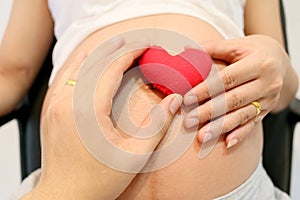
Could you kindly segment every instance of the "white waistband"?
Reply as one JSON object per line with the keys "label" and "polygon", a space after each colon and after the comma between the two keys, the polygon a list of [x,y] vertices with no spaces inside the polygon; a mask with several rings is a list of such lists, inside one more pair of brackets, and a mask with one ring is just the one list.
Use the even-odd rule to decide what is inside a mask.
{"label": "white waistband", "polygon": [[213,200],[254,200],[252,199],[259,200],[290,200],[290,197],[285,193],[281,191],[273,185],[272,181],[271,181],[262,165],[261,161],[257,168],[251,176],[241,185],[240,186],[229,193],[215,199]]}

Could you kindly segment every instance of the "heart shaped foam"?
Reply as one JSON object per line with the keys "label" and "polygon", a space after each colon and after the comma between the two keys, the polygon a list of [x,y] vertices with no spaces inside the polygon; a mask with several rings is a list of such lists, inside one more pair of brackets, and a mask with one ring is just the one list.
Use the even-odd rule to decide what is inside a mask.
{"label": "heart shaped foam", "polygon": [[146,51],[141,57],[139,61],[139,67],[141,72],[148,81],[156,88],[166,95],[176,93],[183,95],[188,91],[207,78],[210,72],[213,62],[209,55],[203,51],[195,49],[187,49],[181,53],[175,56],[170,55],[169,53],[162,48],[157,46],[153,46]]}

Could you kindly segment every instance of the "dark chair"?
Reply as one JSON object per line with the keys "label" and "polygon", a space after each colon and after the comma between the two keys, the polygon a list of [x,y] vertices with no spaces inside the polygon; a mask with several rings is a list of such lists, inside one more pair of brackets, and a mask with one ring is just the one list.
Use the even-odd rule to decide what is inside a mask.
{"label": "dark chair", "polygon": [[[265,143],[264,141],[263,162],[264,166],[276,186],[289,193],[290,183],[293,136],[295,126],[300,118],[300,100],[295,99],[291,106],[278,114],[270,114],[264,119]],[[18,121],[20,132],[21,167],[22,179],[29,175],[31,172],[40,167],[41,150],[40,149],[40,137],[39,133],[40,127],[40,114],[44,96],[46,92],[48,84],[48,80],[52,69],[51,54],[50,52],[37,78],[29,92],[25,98],[21,106],[13,112],[4,117],[0,118],[0,126],[13,119],[17,119]],[[281,9],[284,35],[286,40],[284,11],[281,1]],[[287,39],[286,41],[286,50],[287,48]]]}
{"label": "dark chair", "polygon": [[[265,117],[263,122],[264,134],[263,164],[267,172],[271,178],[274,184],[279,188],[288,193],[290,192],[291,170],[291,166],[293,146],[293,140],[294,130],[296,125],[300,120],[300,99],[296,99],[291,103],[290,107],[284,110],[277,114],[269,114]],[[280,1],[281,16],[282,22],[282,28],[284,36],[285,46],[286,51],[288,52],[288,42],[286,32],[286,22],[285,17],[284,6],[282,1]]]}

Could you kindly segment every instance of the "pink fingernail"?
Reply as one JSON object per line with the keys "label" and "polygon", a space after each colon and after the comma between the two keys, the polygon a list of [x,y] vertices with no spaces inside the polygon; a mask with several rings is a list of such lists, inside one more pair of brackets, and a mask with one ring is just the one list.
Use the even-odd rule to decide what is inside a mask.
{"label": "pink fingernail", "polygon": [[185,96],[184,94],[184,104],[186,105],[190,105],[196,103],[197,103],[198,99],[192,91],[188,92]]}
{"label": "pink fingernail", "polygon": [[234,138],[235,139],[230,140],[227,145],[226,147],[227,149],[232,147],[236,145],[238,143],[238,139]]}
{"label": "pink fingernail", "polygon": [[172,115],[173,115],[177,112],[180,107],[182,103],[182,96],[177,94],[174,95],[176,95],[171,102],[170,105],[169,109]]}
{"label": "pink fingernail", "polygon": [[205,137],[204,135],[203,143],[205,143],[209,141],[213,138],[213,135],[210,133],[206,133]]}
{"label": "pink fingernail", "polygon": [[199,124],[199,120],[196,118],[190,118],[186,121],[185,126],[186,128],[190,128],[194,127]]}
{"label": "pink fingernail", "polygon": [[185,122],[184,124],[186,128],[191,128],[197,125],[199,125],[198,113],[198,109],[197,108],[193,110],[189,113],[188,114],[186,117]]}

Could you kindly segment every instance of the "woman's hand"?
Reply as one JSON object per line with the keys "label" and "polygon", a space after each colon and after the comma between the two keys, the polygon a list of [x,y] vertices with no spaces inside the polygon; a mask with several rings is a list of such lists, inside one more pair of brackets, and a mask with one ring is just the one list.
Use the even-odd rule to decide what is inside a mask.
{"label": "woman's hand", "polygon": [[[184,96],[184,103],[187,105],[199,102],[200,106],[195,109],[188,114],[185,120],[185,126],[190,127],[195,126],[200,124],[200,129],[198,135],[199,142],[206,142],[213,138],[217,137],[221,134],[230,133],[225,140],[228,148],[234,145],[245,138],[251,131],[257,123],[261,122],[265,115],[276,108],[281,97],[281,90],[286,79],[285,76],[287,69],[290,65],[289,58],[279,43],[267,36],[255,35],[239,39],[216,41],[212,41],[202,44],[212,59],[226,61],[229,65],[217,73],[213,73],[206,81],[198,85]],[[293,96],[293,93],[288,96]]]}
{"label": "woman's hand", "polygon": [[[82,108],[74,108],[74,96],[76,87],[83,83],[84,79],[89,79],[88,73],[94,67],[101,67],[105,65],[108,57],[124,45],[123,39],[116,39],[103,44],[103,51],[97,55],[99,62],[95,65],[91,65],[91,69],[81,69],[81,64],[83,61],[88,62],[86,54],[80,54],[72,65],[61,74],[57,81],[67,83],[59,87],[51,88],[47,95],[46,104],[42,118],[42,147],[43,151],[42,160],[42,175],[39,183],[35,190],[29,194],[31,199],[115,199],[122,193],[136,175],[138,171],[120,171],[116,168],[108,167],[107,163],[97,160],[93,155],[89,148],[83,145],[83,141],[80,135],[90,134],[92,131],[88,123],[84,132],[79,133],[78,130],[82,131],[75,122],[76,117],[83,118],[86,116],[84,104]],[[146,50],[147,46],[137,46],[137,50],[125,54],[110,65],[101,79],[94,97],[102,103],[95,106],[95,112],[99,121],[100,128],[116,147],[124,151],[129,151],[133,154],[144,153],[151,153],[147,156],[142,158],[132,156],[131,160],[122,157],[114,151],[98,152],[98,154],[106,154],[112,159],[123,165],[129,166],[135,169],[139,169],[146,164],[151,154],[159,143],[168,129],[174,115],[181,105],[181,99],[176,97],[176,95],[169,95],[153,108],[151,114],[151,123],[160,129],[148,129],[149,133],[152,131],[157,131],[153,137],[138,139],[127,135],[115,127],[111,118],[112,104],[116,89],[126,70],[133,64],[134,60],[138,57]],[[82,76],[78,79],[77,73],[83,70],[86,72],[87,76]],[[137,125],[137,130],[146,124]],[[79,80],[75,82],[69,80]]]}

